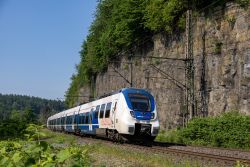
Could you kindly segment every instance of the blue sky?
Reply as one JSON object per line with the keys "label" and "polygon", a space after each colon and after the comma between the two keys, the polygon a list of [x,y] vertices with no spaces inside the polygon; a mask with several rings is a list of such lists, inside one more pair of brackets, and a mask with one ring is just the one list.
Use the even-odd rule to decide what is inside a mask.
{"label": "blue sky", "polygon": [[96,0],[0,0],[0,93],[5,94],[18,94],[34,96],[51,99],[63,98],[66,90],[68,89],[70,82],[70,78],[75,71],[75,64],[78,64],[80,60],[79,52],[83,41],[87,36],[89,27],[94,18],[94,14],[97,3]]}

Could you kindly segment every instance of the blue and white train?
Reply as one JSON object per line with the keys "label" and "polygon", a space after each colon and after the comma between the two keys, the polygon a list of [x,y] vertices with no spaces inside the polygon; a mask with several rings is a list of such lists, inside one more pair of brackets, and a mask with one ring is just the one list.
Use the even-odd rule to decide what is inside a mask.
{"label": "blue and white train", "polygon": [[159,124],[154,97],[150,93],[143,89],[127,88],[123,89],[94,101],[63,111],[52,116],[48,118],[47,123],[47,127],[52,130],[68,132],[75,133],[83,135],[87,135],[104,136],[112,140],[117,141],[124,141],[139,140],[153,141],[157,135],[159,131]]}

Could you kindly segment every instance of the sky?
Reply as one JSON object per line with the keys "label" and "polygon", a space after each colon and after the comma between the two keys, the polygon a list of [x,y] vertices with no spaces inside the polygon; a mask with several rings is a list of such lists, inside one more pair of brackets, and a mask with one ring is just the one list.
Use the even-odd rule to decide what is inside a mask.
{"label": "sky", "polygon": [[16,94],[33,96],[51,99],[64,98],[65,93],[69,87],[71,81],[70,78],[76,71],[74,66],[80,62],[80,57],[79,53],[83,41],[87,36],[90,25],[93,20],[97,2],[96,0],[0,0],[0,93],[5,94]]}

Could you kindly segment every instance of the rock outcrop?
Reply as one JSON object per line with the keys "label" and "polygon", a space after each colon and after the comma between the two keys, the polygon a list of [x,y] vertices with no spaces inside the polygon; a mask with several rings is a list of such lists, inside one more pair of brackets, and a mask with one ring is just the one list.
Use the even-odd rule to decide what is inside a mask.
{"label": "rock outcrop", "polygon": [[[197,116],[202,116],[204,111],[208,115],[217,115],[226,111],[237,110],[243,113],[250,114],[250,17],[249,8],[245,9],[233,3],[229,3],[224,7],[219,7],[208,13],[204,17],[198,16],[194,17],[193,36],[193,50],[195,74],[195,102]],[[94,96],[99,96],[109,92],[118,90],[122,88],[131,86],[125,80],[130,81],[132,73],[132,79],[133,87],[149,89],[156,98],[160,121],[162,129],[170,129],[177,126],[182,126],[189,117],[186,112],[185,99],[186,84],[187,80],[185,73],[186,68],[184,58],[185,60],[185,33],[177,35],[167,35],[159,34],[154,36],[153,42],[153,46],[147,45],[147,41],[137,50],[132,59],[132,70],[129,59],[122,58],[120,63],[110,64],[107,72],[98,75],[92,83],[92,88]],[[90,95],[90,88],[86,87],[81,89],[80,94]],[[123,78],[115,71],[119,71]],[[152,57],[162,57],[160,59]],[[84,102],[84,99],[79,100]]]}

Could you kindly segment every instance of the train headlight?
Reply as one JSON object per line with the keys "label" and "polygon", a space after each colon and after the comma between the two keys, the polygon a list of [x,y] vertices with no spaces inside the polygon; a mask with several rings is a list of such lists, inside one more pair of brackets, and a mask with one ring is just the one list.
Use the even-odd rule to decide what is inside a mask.
{"label": "train headlight", "polygon": [[135,116],[134,111],[130,111],[131,116],[134,118],[135,118]]}
{"label": "train headlight", "polygon": [[155,113],[151,113],[151,119],[154,119],[155,117]]}

